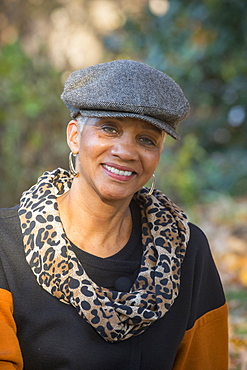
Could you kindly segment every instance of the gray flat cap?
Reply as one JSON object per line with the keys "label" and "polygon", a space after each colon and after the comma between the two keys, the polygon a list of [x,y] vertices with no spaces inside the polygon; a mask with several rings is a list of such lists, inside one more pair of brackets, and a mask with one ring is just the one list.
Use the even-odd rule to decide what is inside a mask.
{"label": "gray flat cap", "polygon": [[110,62],[104,63],[92,66],[73,72],[67,79],[61,98],[69,109],[71,113],[71,117],[74,118],[79,114],[89,117],[128,117],[141,119],[147,121],[163,130],[176,139],[180,138],[176,131],[177,124],[189,114],[189,102],[185,97],[181,89],[176,82],[164,73],[143,63],[130,60],[117,60]]}

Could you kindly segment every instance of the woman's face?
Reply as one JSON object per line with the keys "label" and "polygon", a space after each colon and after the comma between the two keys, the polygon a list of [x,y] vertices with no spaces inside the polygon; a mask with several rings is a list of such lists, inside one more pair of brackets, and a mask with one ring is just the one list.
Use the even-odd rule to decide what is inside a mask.
{"label": "woman's face", "polygon": [[77,121],[71,121],[68,126],[68,143],[73,153],[77,153],[76,169],[79,173],[79,177],[75,178],[83,193],[94,192],[104,199],[118,200],[132,197],[134,193],[147,183],[157,167],[160,157],[162,151],[165,133],[151,124],[142,120],[131,118],[88,118],[81,133],[80,127]]}

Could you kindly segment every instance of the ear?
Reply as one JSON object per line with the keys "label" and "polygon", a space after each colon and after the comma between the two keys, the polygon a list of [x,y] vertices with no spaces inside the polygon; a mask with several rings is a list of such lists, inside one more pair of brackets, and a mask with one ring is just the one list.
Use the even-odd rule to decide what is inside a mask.
{"label": "ear", "polygon": [[68,123],[67,128],[67,142],[69,147],[72,152],[72,153],[76,154],[79,152],[80,136],[80,127],[77,121],[76,120],[72,120]]}

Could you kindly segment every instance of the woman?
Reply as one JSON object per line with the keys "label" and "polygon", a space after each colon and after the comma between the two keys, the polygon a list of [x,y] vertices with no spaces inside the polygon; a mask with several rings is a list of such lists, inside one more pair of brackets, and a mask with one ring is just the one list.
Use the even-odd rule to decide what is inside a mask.
{"label": "woman", "polygon": [[[189,223],[184,213],[159,191],[143,187],[153,174],[158,164],[166,135],[178,138],[176,126],[189,112],[189,104],[179,86],[165,74],[145,64],[128,60],[119,60],[86,68],[72,73],[66,83],[62,98],[73,116],[67,127],[67,139],[70,150],[70,172],[62,169],[44,173],[33,187],[22,195],[19,206],[1,211],[0,245],[1,249],[0,288],[0,369],[125,369],[227,369],[227,310],[222,286],[205,237],[201,230]],[[75,169],[72,160],[74,155]]]}

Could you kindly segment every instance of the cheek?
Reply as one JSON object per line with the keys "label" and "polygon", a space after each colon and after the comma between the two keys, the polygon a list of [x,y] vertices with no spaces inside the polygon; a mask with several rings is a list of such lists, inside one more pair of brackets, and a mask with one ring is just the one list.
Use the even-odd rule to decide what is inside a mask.
{"label": "cheek", "polygon": [[148,169],[152,172],[154,172],[156,168],[158,165],[160,159],[161,153],[160,151],[155,152],[157,153],[152,153],[147,156],[148,157],[145,162],[146,162],[146,165],[148,162]]}
{"label": "cheek", "polygon": [[95,156],[104,146],[104,144],[99,134],[93,133],[95,134],[92,134],[82,135],[80,143],[80,150],[82,154],[82,156],[86,156],[91,157]]}

